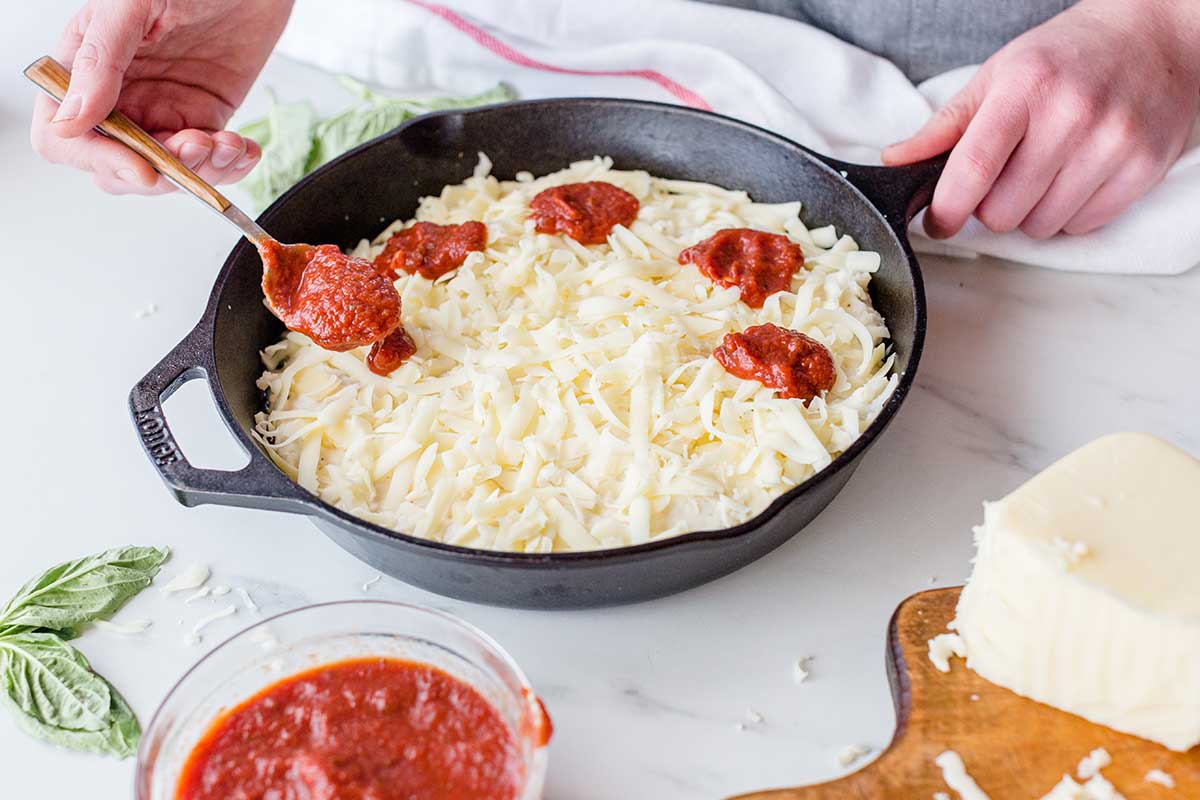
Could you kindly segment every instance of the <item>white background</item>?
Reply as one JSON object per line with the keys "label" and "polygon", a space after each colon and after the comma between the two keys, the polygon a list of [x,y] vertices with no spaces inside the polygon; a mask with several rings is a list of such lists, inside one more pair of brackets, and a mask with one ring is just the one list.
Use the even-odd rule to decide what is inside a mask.
{"label": "white background", "polygon": [[[42,1],[12,8],[0,33],[0,128],[3,250],[0,481],[6,508],[0,564],[0,603],[28,578],[60,560],[130,543],[169,545],[175,552],[164,579],[194,561],[211,564],[217,582],[246,587],[267,615],[311,602],[368,596],[424,603],[451,610],[489,631],[517,658],[541,693],[556,723],[547,796],[555,800],[707,797],[831,778],[843,771],[835,754],[852,742],[886,747],[894,721],[884,669],[885,628],[894,606],[914,590],[959,583],[967,571],[981,499],[999,497],[1065,452],[1100,434],[1123,429],[1150,430],[1198,454],[1200,270],[1174,279],[1067,275],[995,262],[923,258],[930,304],[929,342],[914,390],[899,418],[872,450],[846,490],[812,526],[768,557],[726,579],[671,598],[629,607],[580,612],[512,611],[450,601],[386,579],[363,591],[374,572],[337,548],[300,517],[212,507],[186,509],[173,502],[140,450],[125,408],[128,389],[195,323],[236,232],[189,198],[108,198],[87,177],[38,162],[27,146],[27,117],[35,90],[18,73],[27,62],[52,49],[74,3]],[[183,644],[185,629],[230,599],[185,604],[149,589],[116,619],[152,618],[155,626],[139,638],[89,631],[78,644],[130,701],[145,724],[172,683],[208,648],[259,617],[244,610],[211,629],[200,648]],[[134,764],[57,750],[28,739],[0,717],[0,797],[129,798]],[[242,461],[200,383],[191,383],[167,405],[168,417],[187,455],[200,466],[235,467]],[[330,78],[276,58],[254,91],[242,121],[264,106],[263,86],[272,85],[285,100],[310,96],[332,109],[340,97]],[[799,687],[792,682],[792,663],[813,655],[811,680]],[[739,732],[750,708],[766,722]],[[153,302],[157,313],[135,317]]]}

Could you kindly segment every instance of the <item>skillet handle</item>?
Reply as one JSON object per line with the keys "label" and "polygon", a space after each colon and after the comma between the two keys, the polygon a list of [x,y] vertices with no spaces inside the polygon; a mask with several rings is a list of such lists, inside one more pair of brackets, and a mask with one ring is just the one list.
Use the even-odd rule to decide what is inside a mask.
{"label": "skillet handle", "polygon": [[825,159],[830,166],[839,171],[876,206],[902,238],[906,235],[907,225],[918,212],[928,205],[931,200],[935,186],[945,167],[949,157],[949,151],[924,161],[897,167],[888,167],[853,164],[830,159]]}
{"label": "skillet handle", "polygon": [[210,336],[197,326],[132,389],[129,398],[130,413],[145,452],[176,499],[185,506],[213,504],[302,513],[310,511],[311,495],[292,481],[256,448],[249,450],[250,462],[246,467],[235,471],[201,469],[190,464],[175,441],[163,413],[162,403],[187,381],[199,379],[210,380],[207,353],[211,352]]}

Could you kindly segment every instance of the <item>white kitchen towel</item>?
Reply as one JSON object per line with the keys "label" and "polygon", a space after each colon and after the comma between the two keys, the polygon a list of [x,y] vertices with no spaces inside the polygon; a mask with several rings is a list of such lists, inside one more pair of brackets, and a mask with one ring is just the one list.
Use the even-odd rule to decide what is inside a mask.
{"label": "white kitchen towel", "polygon": [[[278,48],[284,55],[389,87],[474,92],[503,80],[523,97],[604,96],[657,100],[709,109],[771,129],[815,150],[850,161],[877,164],[882,147],[913,132],[972,75],[975,66],[954,70],[915,86],[890,63],[803,23],[751,11],[679,0],[299,0]],[[973,219],[959,235],[944,243],[924,239],[914,225],[915,249],[964,255],[987,254],[1035,265],[1071,271],[1144,274],[1179,274],[1200,262],[1200,129],[1164,181],[1113,224],[1092,234],[1035,241],[1019,233],[995,235]]]}

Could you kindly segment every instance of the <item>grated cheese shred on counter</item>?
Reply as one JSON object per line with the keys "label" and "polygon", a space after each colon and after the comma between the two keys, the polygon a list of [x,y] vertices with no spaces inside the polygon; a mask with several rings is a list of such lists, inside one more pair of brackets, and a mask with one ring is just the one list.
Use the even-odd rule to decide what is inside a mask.
{"label": "grated cheese shred on counter", "polygon": [[[545,177],[502,182],[490,176],[490,163],[483,154],[472,178],[421,201],[415,220],[447,224],[481,219],[488,227],[488,247],[436,282],[410,274],[398,278],[405,327],[417,343],[417,354],[385,379],[365,366],[367,348],[341,353],[325,351],[294,331],[262,352],[267,409],[256,417],[256,434],[282,469],[325,501],[381,526],[466,547],[541,553],[616,547],[741,523],[759,513],[777,496],[824,468],[872,423],[896,385],[884,321],[872,306],[866,286],[881,261],[829,227],[809,231],[799,219],[800,203],[756,204],[743,192],[613,169],[610,158],[594,158]],[[768,322],[803,332],[829,348],[839,372],[833,389],[808,404],[781,398],[759,383],[730,376],[710,355],[726,333]],[[753,227],[790,236],[807,258],[789,290],[772,295],[759,310],[740,303],[740,289],[718,287],[693,267],[676,263],[680,250],[729,227]],[[537,234],[527,216],[530,199],[549,185],[604,180],[635,194],[642,206],[630,228],[616,226],[605,245],[584,246],[565,236]],[[397,221],[351,254],[372,259],[405,221]]]}

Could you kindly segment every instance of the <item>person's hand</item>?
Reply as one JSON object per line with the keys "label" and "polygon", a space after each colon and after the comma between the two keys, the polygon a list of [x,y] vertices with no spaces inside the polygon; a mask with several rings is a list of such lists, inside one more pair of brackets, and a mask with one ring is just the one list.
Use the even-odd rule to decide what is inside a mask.
{"label": "person's hand", "polygon": [[249,89],[281,33],[291,9],[291,0],[89,0],[68,24],[56,56],[73,71],[70,88],[61,106],[45,96],[37,98],[30,137],[35,151],[45,159],[91,172],[97,185],[110,193],[160,193],[174,188],[147,161],[92,129],[116,107],[165,144],[180,160],[212,184],[234,182],[250,171],[262,153],[257,144],[222,128]]}
{"label": "person's hand", "polygon": [[1192,0],[1086,0],[1011,42],[986,62],[972,80],[914,136],[883,151],[884,164],[912,163],[954,148],[925,217],[926,233],[938,239],[956,234],[972,214],[997,233],[1019,230],[1038,239],[1059,233],[1082,234],[1106,225],[1162,179],[1187,142],[1200,105],[1200,4]]}

